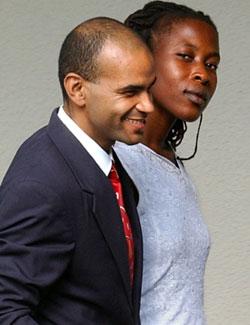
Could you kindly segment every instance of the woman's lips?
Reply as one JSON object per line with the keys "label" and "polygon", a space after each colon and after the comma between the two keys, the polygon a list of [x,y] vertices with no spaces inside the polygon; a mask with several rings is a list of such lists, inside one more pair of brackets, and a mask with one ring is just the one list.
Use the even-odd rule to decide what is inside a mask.
{"label": "woman's lips", "polygon": [[197,105],[201,106],[205,106],[207,101],[207,95],[204,93],[192,91],[185,90],[187,91],[184,91],[185,96],[192,102]]}

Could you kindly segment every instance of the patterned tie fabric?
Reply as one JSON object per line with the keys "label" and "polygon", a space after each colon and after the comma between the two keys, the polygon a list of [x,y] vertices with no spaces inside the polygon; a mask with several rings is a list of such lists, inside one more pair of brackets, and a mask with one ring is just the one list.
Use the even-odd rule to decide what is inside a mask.
{"label": "patterned tie fabric", "polygon": [[112,162],[112,166],[109,175],[109,179],[115,192],[117,200],[120,210],[122,222],[128,250],[129,269],[130,273],[130,281],[131,285],[133,284],[134,268],[134,244],[132,232],[130,223],[129,218],[125,209],[124,204],[123,196],[122,192],[122,188],[118,173],[115,166],[114,162]]}

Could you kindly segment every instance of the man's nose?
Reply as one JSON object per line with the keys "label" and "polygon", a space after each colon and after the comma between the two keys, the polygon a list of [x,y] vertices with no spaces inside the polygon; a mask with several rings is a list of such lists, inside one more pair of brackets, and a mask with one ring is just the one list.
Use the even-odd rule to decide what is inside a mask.
{"label": "man's nose", "polygon": [[151,93],[147,91],[148,92],[145,92],[140,95],[140,99],[136,106],[137,110],[142,112],[149,113],[153,112],[154,108],[153,104],[152,97]]}

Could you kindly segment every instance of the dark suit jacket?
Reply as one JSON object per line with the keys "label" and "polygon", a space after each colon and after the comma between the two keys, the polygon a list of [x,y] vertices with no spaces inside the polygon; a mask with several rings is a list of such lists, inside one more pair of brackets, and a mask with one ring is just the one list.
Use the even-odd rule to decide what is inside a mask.
{"label": "dark suit jacket", "polygon": [[84,325],[92,324],[103,325],[130,325],[139,324],[139,305],[141,284],[142,256],[142,247],[141,232],[133,194],[135,190],[129,177],[115,156],[118,169],[123,185],[124,197],[128,214],[131,220],[135,244],[135,275],[133,291],[130,286],[127,249],[119,210],[112,187],[108,179],[83,147],[57,117],[57,111],[54,111],[48,126],[40,130],[25,142],[18,151],[6,175],[0,190],[0,324],[32,325],[37,324]]}

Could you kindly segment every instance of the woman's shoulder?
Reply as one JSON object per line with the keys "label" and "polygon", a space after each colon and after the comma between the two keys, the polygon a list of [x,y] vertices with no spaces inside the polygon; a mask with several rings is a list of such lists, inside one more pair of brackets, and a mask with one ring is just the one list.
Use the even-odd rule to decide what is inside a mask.
{"label": "woman's shoulder", "polygon": [[114,150],[118,156],[120,160],[125,161],[132,161],[130,160],[136,161],[139,159],[140,159],[138,154],[140,150],[139,149],[139,144],[132,145],[128,145],[124,143],[120,142],[117,141],[114,146]]}
{"label": "woman's shoulder", "polygon": [[141,149],[142,144],[128,145],[120,142],[116,142],[114,146],[114,150],[116,153],[121,162],[130,175],[130,176],[134,177],[138,174],[141,174],[143,169],[143,172],[147,172],[146,171],[148,164],[147,158],[143,152],[142,147]]}

